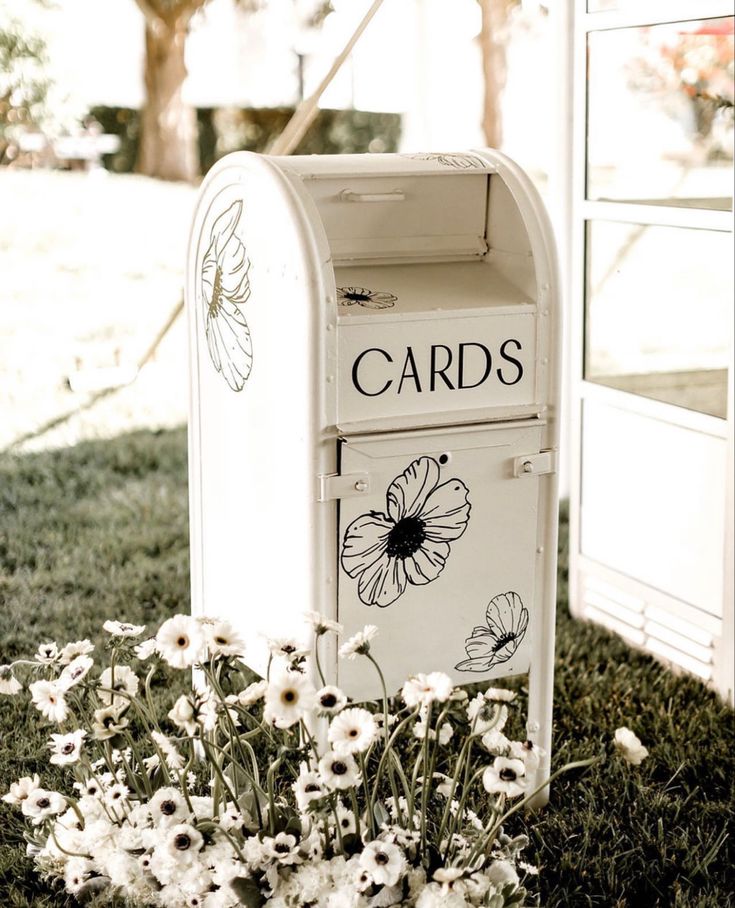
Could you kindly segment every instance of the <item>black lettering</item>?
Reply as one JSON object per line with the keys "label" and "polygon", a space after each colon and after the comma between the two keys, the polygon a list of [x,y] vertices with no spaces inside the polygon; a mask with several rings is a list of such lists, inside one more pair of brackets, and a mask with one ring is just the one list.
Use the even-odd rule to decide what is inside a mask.
{"label": "black lettering", "polygon": [[[488,348],[482,344],[474,342],[468,342],[459,344],[458,389],[469,389],[477,387],[483,383],[488,377],[492,368],[492,356]],[[485,370],[480,379],[473,384],[464,384],[465,347],[477,347],[483,351],[485,358]]]}
{"label": "black lettering", "polygon": [[503,343],[500,348],[500,354],[501,358],[515,365],[517,369],[517,375],[513,380],[509,381],[504,378],[503,374],[502,367],[497,369],[497,375],[501,383],[505,385],[513,385],[518,383],[522,379],[524,372],[523,365],[521,361],[512,356],[506,354],[506,349],[509,344],[514,344],[518,351],[522,351],[522,344],[516,339],[510,338]]}
{"label": "black lettering", "polygon": [[[431,345],[431,366],[430,391],[434,391],[436,387],[436,377],[439,375],[446,385],[451,390],[456,390],[451,381],[445,374],[452,362],[452,352],[450,348],[441,344]],[[436,355],[438,350],[442,350],[446,351],[447,357],[445,365],[441,368],[437,368]]]}
{"label": "black lettering", "polygon": [[379,391],[373,392],[366,391],[359,382],[358,371],[363,358],[369,353],[376,352],[383,355],[389,364],[394,362],[391,356],[384,350],[380,348],[370,348],[365,350],[355,359],[352,369],[352,382],[358,392],[365,396],[378,396],[384,393],[393,383],[390,378]]}
{"label": "black lettering", "polygon": [[[402,392],[403,383],[406,378],[411,378],[415,384],[417,392],[421,393],[421,387],[416,364],[411,346],[406,347],[407,352],[399,385],[397,391],[398,395]],[[407,368],[410,364],[411,370],[407,373]]]}

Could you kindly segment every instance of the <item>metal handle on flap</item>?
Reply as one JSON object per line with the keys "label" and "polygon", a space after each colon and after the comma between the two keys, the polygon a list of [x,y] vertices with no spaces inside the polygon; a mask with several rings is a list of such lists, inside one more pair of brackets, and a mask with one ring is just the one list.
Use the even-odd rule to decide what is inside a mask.
{"label": "metal handle on flap", "polygon": [[404,191],[400,190],[396,190],[380,193],[359,193],[346,189],[339,194],[339,198],[343,201],[352,202],[397,202],[404,201],[406,197]]}

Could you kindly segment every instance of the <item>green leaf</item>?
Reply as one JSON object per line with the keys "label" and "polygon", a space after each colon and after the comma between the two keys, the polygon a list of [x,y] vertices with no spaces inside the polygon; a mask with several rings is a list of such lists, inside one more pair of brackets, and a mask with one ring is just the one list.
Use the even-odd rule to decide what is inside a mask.
{"label": "green leaf", "polygon": [[260,908],[265,902],[265,898],[258,885],[252,878],[246,877],[241,877],[234,880],[230,883],[231,888],[242,904],[250,908]]}

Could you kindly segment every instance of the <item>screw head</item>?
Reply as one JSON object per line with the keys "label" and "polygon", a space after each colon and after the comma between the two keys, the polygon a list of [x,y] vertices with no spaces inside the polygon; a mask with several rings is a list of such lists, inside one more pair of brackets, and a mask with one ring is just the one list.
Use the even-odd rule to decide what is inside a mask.
{"label": "screw head", "polygon": [[359,492],[364,492],[368,490],[368,485],[367,481],[363,480],[357,480],[354,485],[355,490]]}
{"label": "screw head", "polygon": [[527,474],[533,473],[534,467],[532,461],[525,461],[522,465],[522,471]]}

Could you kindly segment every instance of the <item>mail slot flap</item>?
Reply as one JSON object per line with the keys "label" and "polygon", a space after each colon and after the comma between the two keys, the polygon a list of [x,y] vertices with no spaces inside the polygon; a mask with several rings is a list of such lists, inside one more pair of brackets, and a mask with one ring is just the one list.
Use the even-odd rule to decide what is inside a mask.
{"label": "mail slot flap", "polygon": [[489,178],[486,173],[438,173],[433,175],[349,176],[305,180],[304,185],[316,203],[335,262],[368,259],[393,260],[397,259],[457,257],[479,258],[487,252],[486,231]]}

